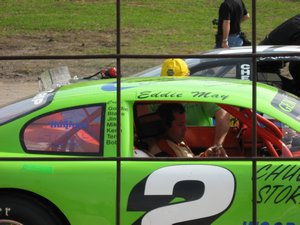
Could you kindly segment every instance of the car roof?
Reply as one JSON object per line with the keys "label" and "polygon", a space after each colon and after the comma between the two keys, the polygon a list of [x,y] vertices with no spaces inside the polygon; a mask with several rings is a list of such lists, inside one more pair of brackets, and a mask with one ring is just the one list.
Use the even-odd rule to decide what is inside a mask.
{"label": "car roof", "polygon": [[[260,46],[256,46],[256,52],[259,53],[271,54],[272,53],[276,54],[295,53],[300,53],[300,46],[298,45],[258,45]],[[253,49],[252,48],[254,47],[250,46],[244,46],[242,47],[223,48],[219,48],[203,52],[202,54],[206,55],[215,54],[233,54],[252,53]]]}
{"label": "car roof", "polygon": [[[221,63],[239,63],[243,60],[248,60],[252,57],[243,58],[245,57],[222,57],[222,55],[236,55],[251,54],[253,50],[251,46],[245,46],[243,47],[219,48],[214,49],[198,53],[195,57],[185,58],[185,60],[191,70],[195,67],[201,66],[203,68],[208,65],[213,66],[219,66],[224,65]],[[259,46],[256,46],[256,54],[274,54],[271,58],[270,56],[266,57],[259,57],[257,61],[300,61],[300,56],[279,56],[282,54],[300,53],[300,45],[293,45],[289,46],[285,45],[263,45]],[[162,64],[154,67],[149,68],[145,70],[132,75],[137,77],[142,76],[142,77],[157,76],[161,75],[160,74]],[[211,57],[207,58],[206,56],[210,56],[211,55],[220,55],[221,58]],[[275,54],[279,54],[280,55],[275,56]],[[203,58],[200,57],[203,56]]]}
{"label": "car roof", "polygon": [[[252,108],[252,82],[248,81],[233,79],[212,78],[204,77],[136,77],[132,78],[122,78],[121,83],[121,95],[122,101],[134,102],[139,101],[174,101],[209,102],[221,104],[229,104],[248,108]],[[106,102],[111,101],[116,102],[116,94],[117,86],[116,79],[104,79],[106,80],[87,81],[66,85],[57,90],[53,103],[56,102],[70,107],[82,104],[95,104],[101,102]],[[282,91],[274,87],[261,83],[257,83],[257,110],[266,113],[270,116],[276,118],[281,118],[293,127],[294,122],[299,129],[299,124],[300,118],[296,116],[300,115],[300,101],[297,97]],[[284,99],[288,99],[285,101],[293,102],[296,111],[289,113],[283,112],[280,105]]]}
{"label": "car roof", "polygon": [[[232,92],[232,90],[244,90],[243,93],[239,93],[239,97],[247,96],[251,92],[251,88],[252,83],[248,81],[243,81],[235,79],[209,78],[210,77],[127,77],[121,79],[121,89],[123,98],[127,100],[148,100],[150,101],[162,99],[167,96],[157,96],[139,97],[137,93],[147,92],[151,93],[156,92],[181,93],[185,93],[193,91],[212,92]],[[62,100],[69,97],[80,97],[78,96],[90,97],[97,96],[97,100],[101,96],[107,97],[114,96],[117,89],[117,83],[116,79],[105,79],[101,80],[92,80],[80,82],[73,84],[65,85],[59,88],[55,96],[56,99],[62,98]],[[259,85],[259,89],[271,89],[274,95],[278,90],[268,86],[267,87]],[[181,96],[181,99],[190,100],[194,99],[186,96]],[[169,100],[181,100],[177,97],[169,97]],[[235,96],[233,92],[231,96]]]}

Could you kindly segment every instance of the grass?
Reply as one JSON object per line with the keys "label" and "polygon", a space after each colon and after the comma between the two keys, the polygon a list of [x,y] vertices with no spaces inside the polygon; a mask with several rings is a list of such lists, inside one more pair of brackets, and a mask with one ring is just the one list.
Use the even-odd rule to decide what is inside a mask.
{"label": "grass", "polygon": [[[212,19],[217,18],[218,8],[222,0],[121,0],[121,52],[125,54],[184,54],[195,53],[213,48],[215,29],[211,23]],[[116,31],[116,22],[115,18],[116,12],[115,0],[32,0],[1,0],[0,15],[0,37],[12,37],[18,35],[25,35],[38,36],[47,32],[72,33],[88,31],[97,32],[106,32],[111,33]],[[300,0],[257,0],[257,41],[260,41],[266,34],[283,21],[294,15],[299,13],[300,4]],[[115,46],[106,46],[101,48],[90,49],[87,51],[100,54],[110,52],[115,53]],[[251,39],[251,20],[242,25],[242,28]],[[252,16],[252,0],[243,0]]]}

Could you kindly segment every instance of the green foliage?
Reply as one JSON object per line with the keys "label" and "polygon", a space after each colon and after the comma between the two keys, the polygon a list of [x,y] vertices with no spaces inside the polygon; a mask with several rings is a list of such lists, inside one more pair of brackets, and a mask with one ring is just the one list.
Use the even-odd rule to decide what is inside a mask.
{"label": "green foliage", "polygon": [[[214,40],[215,28],[212,24],[212,19],[217,18],[218,10],[218,6],[223,0],[121,0],[121,41],[122,53],[135,54],[177,54],[196,53],[201,51],[210,49],[214,47]],[[0,15],[0,32],[1,36],[10,36],[26,34],[33,36],[37,36],[50,32],[68,33],[85,32],[104,32],[111,33],[116,31],[116,0],[18,0],[1,0]],[[288,0],[256,0],[257,41],[261,40],[267,33],[283,21],[296,14],[299,13],[300,1]],[[246,32],[249,38],[251,38],[252,28],[252,20],[246,22],[242,25],[242,29]],[[251,16],[253,15],[252,10],[252,0],[245,0],[245,3]],[[95,49],[90,49],[89,52],[96,52],[100,53],[107,52],[107,49],[103,50]],[[115,46],[104,46],[114,51]]]}

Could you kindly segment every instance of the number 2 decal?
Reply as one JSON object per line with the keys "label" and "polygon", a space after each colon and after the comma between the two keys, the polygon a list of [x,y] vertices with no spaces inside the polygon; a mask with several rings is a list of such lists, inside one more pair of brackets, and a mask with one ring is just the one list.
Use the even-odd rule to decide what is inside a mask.
{"label": "number 2 decal", "polygon": [[206,225],[210,224],[214,221],[227,210],[233,200],[235,188],[235,179],[232,173],[228,170],[222,167],[207,165],[175,165],[161,168],[155,171],[136,185],[132,190],[129,197],[127,208],[128,211],[147,211],[143,216],[133,223],[133,225],[154,225],[191,224],[199,224]]}

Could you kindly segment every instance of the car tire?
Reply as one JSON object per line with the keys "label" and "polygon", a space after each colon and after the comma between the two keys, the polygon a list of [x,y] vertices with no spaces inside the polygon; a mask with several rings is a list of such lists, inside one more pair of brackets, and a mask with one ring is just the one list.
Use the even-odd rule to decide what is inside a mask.
{"label": "car tire", "polygon": [[35,225],[63,225],[63,223],[53,211],[50,207],[48,207],[41,202],[31,197],[21,194],[0,194],[0,225],[28,225],[26,224]]}

